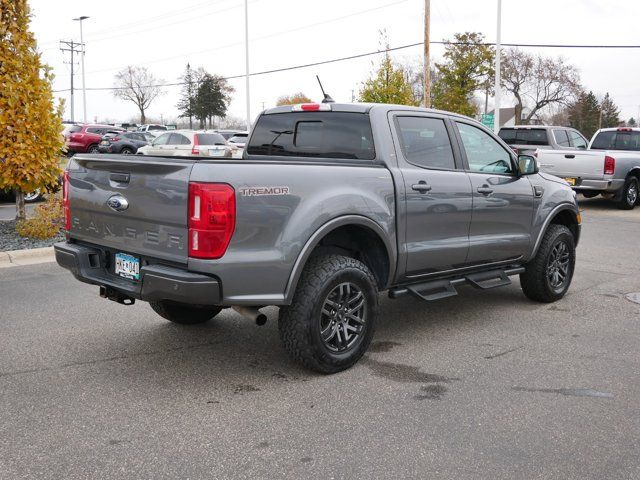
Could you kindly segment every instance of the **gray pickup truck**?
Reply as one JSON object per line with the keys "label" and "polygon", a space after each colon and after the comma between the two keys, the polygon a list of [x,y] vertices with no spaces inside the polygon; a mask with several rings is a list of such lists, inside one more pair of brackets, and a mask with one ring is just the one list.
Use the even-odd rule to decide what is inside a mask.
{"label": "gray pickup truck", "polygon": [[64,188],[67,241],[55,245],[56,260],[80,281],[98,285],[102,296],[126,305],[144,299],[161,316],[180,325],[206,322],[228,306],[261,325],[267,318],[258,309],[270,305],[280,306],[279,331],[284,347],[293,358],[317,372],[332,373],[351,367],[364,354],[372,339],[378,314],[378,292],[387,291],[392,299],[409,294],[428,302],[457,294],[456,287],[465,283],[483,290],[510,284],[510,276],[518,274],[524,294],[535,301],[552,302],[565,295],[572,278],[580,229],[580,216],[574,193],[561,179],[538,172],[533,156],[517,156],[507,145],[476,121],[450,113],[396,105],[324,103],[277,107],[265,111],[257,118],[242,159],[226,159],[104,155],[77,155],[69,161]]}
{"label": "gray pickup truck", "polygon": [[620,209],[631,210],[640,202],[640,129],[628,127],[599,129],[594,135],[587,151],[555,150],[538,150],[536,154],[539,167],[542,171],[565,179],[574,190],[589,198],[599,195],[614,201]]}

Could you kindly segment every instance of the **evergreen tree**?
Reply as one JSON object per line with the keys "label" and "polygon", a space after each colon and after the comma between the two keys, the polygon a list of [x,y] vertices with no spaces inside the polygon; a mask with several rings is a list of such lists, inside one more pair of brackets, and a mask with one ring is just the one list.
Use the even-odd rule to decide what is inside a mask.
{"label": "evergreen tree", "polygon": [[627,121],[626,125],[629,127],[636,127],[637,125],[637,124],[636,120],[632,117]]}
{"label": "evergreen tree", "polygon": [[234,89],[229,85],[225,79],[219,76],[210,74],[200,69],[199,82],[194,103],[194,116],[199,120],[200,128],[205,128],[207,121],[210,128],[214,125],[212,121],[214,116],[224,117],[230,102],[230,96]]}
{"label": "evergreen tree", "polygon": [[602,114],[601,121],[601,128],[606,128],[617,127],[620,123],[619,113],[620,113],[618,108],[612,100],[609,94],[610,93],[606,93],[600,105],[601,110]]}
{"label": "evergreen tree", "polygon": [[179,78],[183,84],[180,98],[176,106],[176,107],[180,113],[179,118],[189,118],[189,128],[193,129],[193,121],[195,106],[195,102],[197,90],[197,84],[193,70],[191,68],[188,62],[184,74]]}
{"label": "evergreen tree", "polygon": [[63,147],[62,130],[62,103],[55,108],[51,84],[53,76],[48,66],[42,62],[33,33],[29,29],[30,15],[27,0],[0,0],[0,190],[16,190],[17,219],[25,219],[24,193],[54,185],[60,172],[59,153]]}
{"label": "evergreen tree", "polygon": [[591,138],[598,129],[600,118],[600,106],[595,95],[591,91],[587,93],[582,92],[579,96],[577,101],[570,106],[569,111],[569,118],[570,126],[577,129],[587,138]]}

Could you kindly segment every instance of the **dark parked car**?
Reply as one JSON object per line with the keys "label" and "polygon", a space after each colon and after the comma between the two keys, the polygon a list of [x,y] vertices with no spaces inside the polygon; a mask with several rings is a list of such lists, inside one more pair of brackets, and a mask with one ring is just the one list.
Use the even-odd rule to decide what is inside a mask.
{"label": "dark parked car", "polygon": [[128,154],[135,154],[139,147],[149,144],[155,137],[151,134],[147,132],[127,132],[125,133],[119,133],[115,134],[111,133],[104,135],[99,145],[99,153],[105,153]]}
{"label": "dark parked car", "polygon": [[109,132],[118,133],[125,131],[121,128],[108,125],[95,125],[89,124],[87,125],[75,125],[68,129],[65,134],[65,142],[69,154],[80,153],[99,153],[98,148],[103,136]]}

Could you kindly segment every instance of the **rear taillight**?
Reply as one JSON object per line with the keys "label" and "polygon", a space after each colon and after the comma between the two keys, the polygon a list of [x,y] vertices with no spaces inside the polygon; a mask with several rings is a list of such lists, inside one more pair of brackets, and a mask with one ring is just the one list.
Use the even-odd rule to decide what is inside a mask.
{"label": "rear taillight", "polygon": [[65,221],[65,229],[68,233],[70,231],[71,221],[70,215],[69,196],[69,172],[65,170],[63,178],[63,205]]}
{"label": "rear taillight", "polygon": [[614,158],[609,156],[605,156],[604,165],[604,174],[606,175],[610,175],[614,174],[615,170],[615,160]]}
{"label": "rear taillight", "polygon": [[119,141],[121,140],[120,137],[113,137],[111,138],[107,138],[108,141],[113,142]]}
{"label": "rear taillight", "polygon": [[189,182],[188,214],[189,240],[189,256],[195,258],[216,259],[221,257],[225,254],[235,228],[236,207],[235,198],[235,190],[229,184],[213,183],[201,183]]}
{"label": "rear taillight", "polygon": [[195,135],[194,136],[194,141],[192,149],[192,155],[199,155],[199,149],[197,148],[199,145],[199,138],[197,134]]}

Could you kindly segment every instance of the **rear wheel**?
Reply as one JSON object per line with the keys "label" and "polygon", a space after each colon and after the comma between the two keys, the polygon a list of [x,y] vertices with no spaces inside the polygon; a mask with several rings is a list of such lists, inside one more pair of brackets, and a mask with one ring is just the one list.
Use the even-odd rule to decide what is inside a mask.
{"label": "rear wheel", "polygon": [[89,152],[87,153],[95,154],[99,153],[99,149],[98,145],[94,144],[92,145],[90,145],[87,150]]}
{"label": "rear wheel", "polygon": [[283,345],[291,357],[308,368],[323,373],[335,373],[351,367],[359,360],[368,348],[373,336],[378,312],[377,284],[375,279],[366,265],[356,259],[340,255],[328,255],[311,259],[305,267],[294,296],[292,306],[281,307],[279,319],[279,332]]}
{"label": "rear wheel", "polygon": [[560,299],[565,295],[571,283],[575,265],[575,241],[572,233],[565,225],[552,224],[548,228],[536,255],[525,268],[525,272],[520,275],[521,288],[527,297],[535,301],[549,303]]}
{"label": "rear wheel", "polygon": [[127,147],[125,147],[121,150],[121,154],[125,155],[129,155],[134,153],[133,150]]}
{"label": "rear wheel", "polygon": [[618,208],[625,210],[629,210],[633,209],[638,201],[639,196],[638,181],[635,177],[628,177],[626,180],[621,192],[620,197],[618,201]]}
{"label": "rear wheel", "polygon": [[33,203],[38,201],[42,199],[42,194],[40,189],[35,189],[37,190],[27,193],[24,194],[24,199],[25,203]]}
{"label": "rear wheel", "polygon": [[215,317],[223,308],[215,306],[193,306],[167,301],[153,301],[149,302],[152,309],[160,316],[172,322],[184,325],[191,325],[203,323]]}

